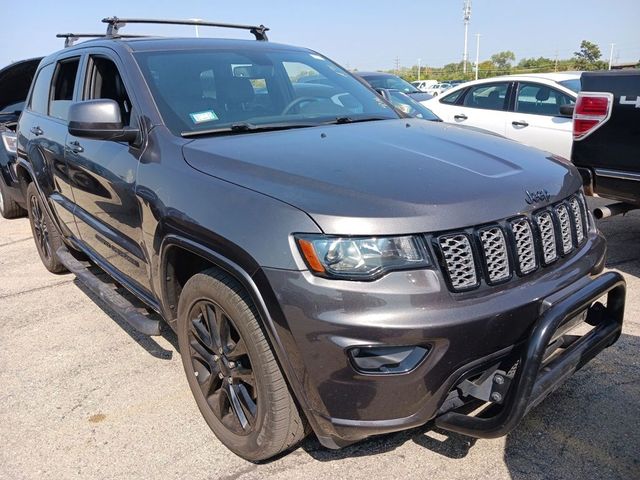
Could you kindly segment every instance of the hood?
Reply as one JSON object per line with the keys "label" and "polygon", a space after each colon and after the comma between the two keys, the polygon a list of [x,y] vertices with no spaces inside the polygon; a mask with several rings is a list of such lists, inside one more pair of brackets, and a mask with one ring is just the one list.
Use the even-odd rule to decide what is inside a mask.
{"label": "hood", "polygon": [[525,202],[526,191],[547,190],[552,203],[578,190],[581,185],[580,177],[574,167],[545,153],[502,138],[458,128],[452,125],[415,119],[399,119],[372,122],[315,127],[292,130],[200,138],[185,145],[183,150],[186,161],[197,170],[281,200],[302,210],[312,217],[324,232],[333,234],[376,235],[442,231],[480,224],[531,211],[531,206]]}
{"label": "hood", "polygon": [[22,105],[25,101],[32,81],[38,66],[40,62],[41,58],[34,58],[13,63],[6,67],[0,70],[0,112],[5,111],[9,107],[12,111],[17,110],[22,110]]}

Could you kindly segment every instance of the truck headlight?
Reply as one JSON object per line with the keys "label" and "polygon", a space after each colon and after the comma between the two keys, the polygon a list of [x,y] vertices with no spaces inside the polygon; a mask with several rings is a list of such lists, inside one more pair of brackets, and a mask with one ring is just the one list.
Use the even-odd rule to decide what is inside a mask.
{"label": "truck headlight", "polygon": [[380,237],[342,237],[319,235],[297,235],[296,242],[302,255],[311,271],[316,275],[335,278],[358,280],[372,280],[392,270],[399,270],[423,268],[431,265],[427,251],[424,244],[420,238],[414,236]]}
{"label": "truck headlight", "polygon": [[1,134],[2,140],[5,148],[8,153],[15,154],[17,153],[17,138],[16,133],[8,131],[2,131]]}

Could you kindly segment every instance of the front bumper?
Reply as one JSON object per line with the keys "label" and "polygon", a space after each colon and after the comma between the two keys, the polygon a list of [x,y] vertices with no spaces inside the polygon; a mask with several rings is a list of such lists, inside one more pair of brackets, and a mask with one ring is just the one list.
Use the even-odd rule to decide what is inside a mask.
{"label": "front bumper", "polygon": [[[422,425],[444,412],[441,408],[450,392],[464,374],[518,351],[530,339],[546,298],[568,298],[587,287],[603,271],[606,246],[602,236],[592,231],[584,245],[575,255],[560,260],[551,267],[530,276],[481,292],[450,294],[440,273],[433,270],[392,273],[374,282],[353,282],[322,279],[305,272],[263,269],[265,283],[259,289],[274,292],[267,304],[276,321],[279,339],[293,368],[288,374],[300,400],[320,441],[327,447],[338,448],[370,436]],[[356,371],[346,354],[349,348],[364,346],[422,346],[430,349],[426,358],[411,371],[390,375],[372,375]]]}

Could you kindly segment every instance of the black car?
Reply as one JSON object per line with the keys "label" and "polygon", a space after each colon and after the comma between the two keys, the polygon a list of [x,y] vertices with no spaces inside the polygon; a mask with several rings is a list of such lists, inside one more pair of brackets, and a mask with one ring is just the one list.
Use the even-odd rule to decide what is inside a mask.
{"label": "black car", "polygon": [[419,102],[433,98],[433,96],[419,90],[414,86],[396,75],[383,72],[361,72],[359,71],[355,73],[375,89],[385,89],[398,90]]}
{"label": "black car", "polygon": [[26,215],[24,194],[19,184],[16,168],[16,128],[18,119],[23,108],[31,84],[41,58],[35,58],[16,62],[0,70],[0,135],[2,139],[0,146],[0,215],[5,218],[14,218]]}
{"label": "black car", "polygon": [[[25,188],[35,245],[44,265],[52,272],[70,271],[141,333],[160,335],[160,320],[145,315],[87,267],[96,264],[175,329],[187,381],[205,421],[227,447],[248,460],[263,460],[293,447],[312,430],[324,447],[339,448],[370,436],[415,427],[433,420],[438,427],[476,437],[495,437],[511,432],[526,413],[579,368],[620,337],[626,285],[618,272],[604,272],[606,244],[585,206],[580,176],[572,164],[514,142],[438,122],[408,118],[354,76],[316,51],[268,42],[264,26],[232,26],[250,30],[258,41],[229,39],[121,38],[117,28],[140,20],[110,18],[106,38],[81,43],[46,57],[40,64],[18,127],[18,176]],[[325,79],[322,83],[298,82],[310,72]],[[479,417],[468,413],[478,406],[486,407]]]}

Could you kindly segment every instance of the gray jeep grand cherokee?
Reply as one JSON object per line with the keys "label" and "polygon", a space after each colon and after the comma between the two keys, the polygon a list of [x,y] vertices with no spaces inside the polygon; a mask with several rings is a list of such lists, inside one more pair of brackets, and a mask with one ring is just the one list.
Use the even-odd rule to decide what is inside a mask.
{"label": "gray jeep grand cherokee", "polygon": [[[626,289],[620,274],[603,272],[606,246],[587,210],[578,173],[567,161],[504,139],[445,124],[407,118],[351,74],[315,51],[267,42],[265,27],[232,26],[249,29],[259,40],[124,38],[117,31],[127,20],[111,18],[106,38],[86,41],[43,59],[19,123],[17,171],[25,192],[37,250],[51,272],[71,271],[139,331],[159,335],[160,322],[146,315],[96,277],[89,265],[98,266],[162,317],[176,331],[187,379],[201,413],[220,440],[238,455],[254,461],[268,458],[297,444],[311,428],[325,447],[338,448],[370,436],[434,422],[441,428],[477,437],[504,436],[538,402],[620,335]],[[325,79],[320,84],[299,81],[309,75]],[[479,405],[487,407],[478,416],[465,413]]]}

